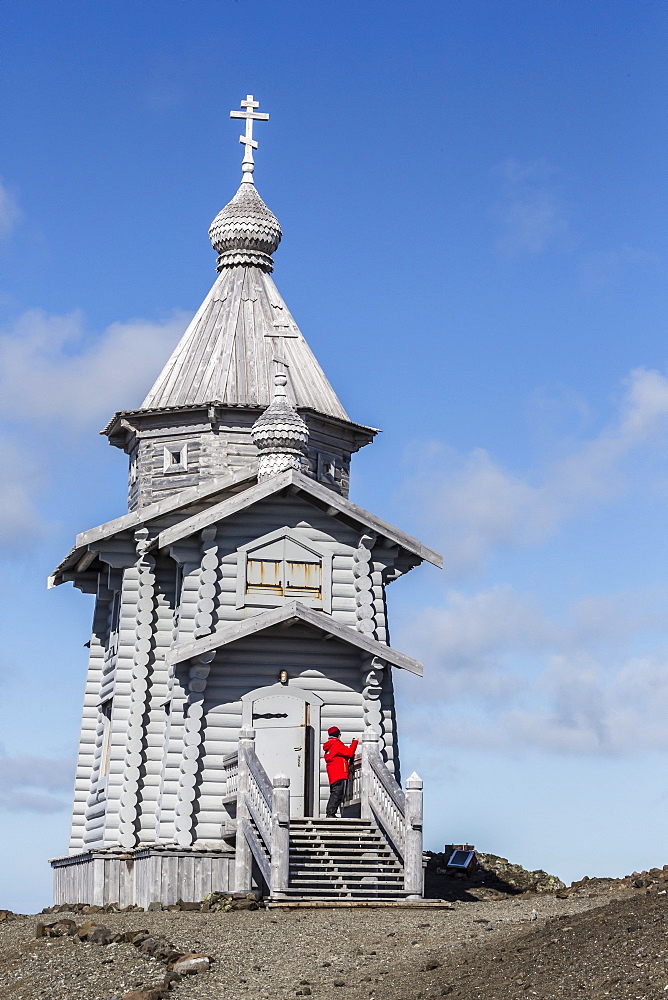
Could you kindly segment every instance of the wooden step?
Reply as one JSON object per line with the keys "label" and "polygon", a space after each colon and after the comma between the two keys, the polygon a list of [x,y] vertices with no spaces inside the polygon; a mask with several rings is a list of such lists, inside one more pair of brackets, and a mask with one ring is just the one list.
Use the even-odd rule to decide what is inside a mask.
{"label": "wooden step", "polygon": [[401,865],[391,859],[376,859],[360,861],[358,858],[349,856],[331,857],[314,857],[306,855],[294,855],[290,853],[289,860],[289,866],[308,866],[312,868],[349,868],[362,871],[403,872]]}
{"label": "wooden step", "polygon": [[400,898],[408,894],[402,889],[397,888],[391,889],[374,889],[370,891],[368,887],[363,887],[352,889],[345,888],[333,890],[330,886],[319,889],[312,887],[305,889],[291,887],[283,893],[286,897],[305,898],[363,898],[370,895],[376,898]]}

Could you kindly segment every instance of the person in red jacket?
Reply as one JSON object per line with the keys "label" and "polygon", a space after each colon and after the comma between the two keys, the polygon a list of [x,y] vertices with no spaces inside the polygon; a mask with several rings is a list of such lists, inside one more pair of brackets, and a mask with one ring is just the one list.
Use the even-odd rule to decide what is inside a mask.
{"label": "person in red jacket", "polygon": [[341,734],[339,728],[335,726],[328,729],[328,734],[330,738],[323,746],[324,755],[330,788],[330,795],[326,809],[326,817],[334,818],[343,801],[349,770],[349,761],[354,758],[358,742],[355,738],[348,748],[341,740]]}

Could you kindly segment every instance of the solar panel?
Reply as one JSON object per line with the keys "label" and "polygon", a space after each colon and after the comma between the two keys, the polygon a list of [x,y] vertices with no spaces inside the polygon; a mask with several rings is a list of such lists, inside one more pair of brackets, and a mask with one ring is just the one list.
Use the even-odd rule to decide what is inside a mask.
{"label": "solar panel", "polygon": [[449,859],[448,863],[448,867],[463,869],[468,868],[472,862],[474,855],[474,851],[458,850],[454,850]]}

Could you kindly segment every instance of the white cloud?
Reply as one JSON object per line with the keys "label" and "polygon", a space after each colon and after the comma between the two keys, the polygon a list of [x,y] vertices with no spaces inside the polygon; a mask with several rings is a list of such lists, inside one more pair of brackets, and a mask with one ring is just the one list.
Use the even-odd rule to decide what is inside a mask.
{"label": "white cloud", "polygon": [[82,315],[76,312],[63,316],[51,316],[36,308],[25,313],[0,338],[0,413],[10,419],[62,421],[78,429],[105,422],[118,409],[138,407],[185,328],[187,317],[180,313],[161,323],[138,319],[110,325],[100,336],[94,336],[86,332]]}
{"label": "white cloud", "polygon": [[668,711],[668,591],[664,588],[647,588],[633,592],[583,600],[570,607],[562,622],[552,621],[535,602],[504,586],[471,595],[451,592],[442,606],[425,609],[411,624],[401,641],[425,660],[425,681],[418,687],[400,682],[403,698],[409,702],[407,721],[416,734],[436,740],[438,744],[501,750],[544,750],[560,753],[612,753],[668,749],[668,730],[664,722]]}
{"label": "white cloud", "polygon": [[59,811],[69,806],[69,798],[59,797],[59,793],[71,793],[74,775],[74,767],[72,759],[52,759],[23,754],[14,756],[0,757],[0,811],[26,811],[44,813]]}
{"label": "white cloud", "polygon": [[509,256],[516,256],[522,253],[538,254],[550,246],[561,243],[569,232],[569,226],[552,181],[553,170],[542,160],[524,163],[510,159],[494,167],[493,174],[501,178],[503,189],[503,199],[496,207],[496,214],[501,224],[501,232],[497,241],[497,249]]}
{"label": "white cloud", "polygon": [[7,239],[12,233],[21,216],[21,214],[16,197],[0,179],[0,239]]}
{"label": "white cloud", "polygon": [[0,440],[0,467],[4,470],[0,482],[0,550],[9,551],[19,551],[27,541],[39,535],[42,522],[35,508],[33,497],[40,485],[41,477],[34,460],[16,443]]}
{"label": "white cloud", "polygon": [[429,670],[421,689],[421,698],[428,691],[428,696],[437,698],[446,689],[448,698],[473,696],[484,701],[491,700],[495,703],[516,697],[525,684],[508,659],[509,654],[515,656],[543,648],[554,632],[554,627],[542,614],[533,601],[516,593],[511,587],[498,586],[470,597],[457,591],[448,592],[444,606],[424,609],[408,630],[407,648],[417,648],[426,663],[444,664],[448,669],[434,673]]}
{"label": "white cloud", "polygon": [[183,331],[188,317],[180,313],[161,323],[138,319],[111,325],[96,337],[86,330],[81,313],[53,317],[36,308],[23,314],[10,328],[0,332],[0,465],[4,471],[0,483],[0,550],[8,553],[43,533],[45,524],[34,503],[52,468],[52,457],[44,448],[51,428],[57,424],[61,447],[75,447],[74,432],[99,430],[117,409],[138,407]]}
{"label": "white cloud", "polygon": [[446,572],[455,577],[480,568],[491,550],[500,547],[524,547],[542,542],[554,532],[562,522],[597,504],[608,501],[624,488],[623,462],[637,450],[665,440],[668,429],[668,378],[658,372],[640,368],[630,372],[616,418],[595,437],[575,443],[559,458],[546,463],[532,475],[523,477],[503,468],[483,449],[476,449],[463,458],[435,443],[420,452],[412,451],[420,466],[411,478],[413,502],[418,501],[424,518],[430,525],[444,551]]}

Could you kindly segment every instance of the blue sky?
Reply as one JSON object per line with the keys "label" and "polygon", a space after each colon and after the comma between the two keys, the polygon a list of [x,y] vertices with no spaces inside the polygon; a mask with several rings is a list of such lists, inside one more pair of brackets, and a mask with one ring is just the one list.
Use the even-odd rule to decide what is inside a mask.
{"label": "blue sky", "polygon": [[668,634],[668,347],[666,343],[665,134],[667,7],[656,0],[453,2],[155,1],[102,4],[5,0],[0,6],[0,129],[0,455],[2,459],[2,643],[0,650],[0,824],[5,862],[1,905],[29,911],[49,902],[50,872],[43,860],[66,849],[73,756],[78,732],[92,600],[65,586],[47,593],[44,580],[79,531],[121,514],[125,503],[126,459],[96,434],[114,410],[139,403],[216,275],[207,225],[237,189],[241,151],[229,112],[250,91],[272,119],[258,128],[257,186],[285,231],[273,277],[353,419],[385,430],[354,462],[352,498],[445,552],[445,571],[423,568],[390,588],[394,646],[425,659],[426,679],[398,678],[404,771],[418,770],[427,781],[426,847],[462,840],[571,880],[585,874],[617,874],[667,862]]}

